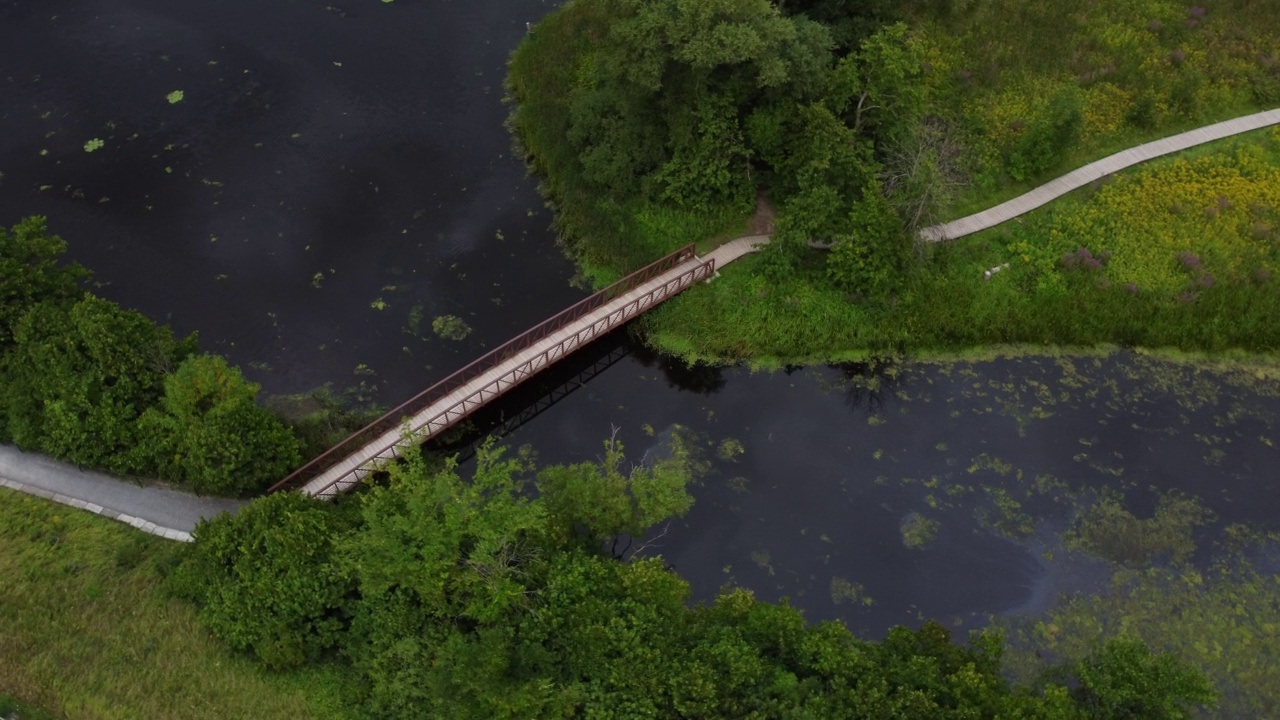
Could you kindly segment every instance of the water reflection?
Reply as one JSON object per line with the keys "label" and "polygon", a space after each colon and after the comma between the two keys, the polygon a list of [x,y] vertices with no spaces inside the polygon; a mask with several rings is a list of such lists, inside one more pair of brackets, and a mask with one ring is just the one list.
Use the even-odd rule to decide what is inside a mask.
{"label": "water reflection", "polygon": [[[840,617],[857,631],[874,635],[894,624],[936,617],[959,628],[984,626],[992,614],[1032,616],[1047,610],[1063,594],[1090,594],[1105,587],[1116,565],[1067,543],[1071,532],[1078,532],[1082,509],[1095,505],[1103,493],[1116,493],[1140,530],[1170,491],[1186,492],[1219,519],[1185,531],[1204,549],[1232,522],[1275,527],[1280,498],[1257,479],[1257,468],[1280,467],[1274,442],[1277,401],[1272,384],[1249,382],[1247,374],[1221,376],[1128,354],[1095,358],[1032,358],[946,365],[852,366],[762,374],[726,368],[716,394],[690,393],[671,387],[667,377],[632,356],[510,438],[537,446],[546,462],[580,459],[580,447],[592,448],[616,425],[630,447],[649,445],[646,433],[680,422],[698,433],[715,470],[695,492],[698,501],[689,516],[673,525],[659,552],[694,584],[697,598],[710,599],[726,583],[744,585],[768,600],[788,597],[813,618]],[[1158,566],[1169,566],[1170,554],[1151,555]],[[742,451],[718,452],[727,442]],[[1206,563],[1211,552],[1191,558]]]}

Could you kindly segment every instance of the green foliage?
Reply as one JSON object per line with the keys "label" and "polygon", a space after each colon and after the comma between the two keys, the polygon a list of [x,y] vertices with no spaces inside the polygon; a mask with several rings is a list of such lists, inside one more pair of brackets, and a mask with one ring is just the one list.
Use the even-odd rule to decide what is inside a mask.
{"label": "green foliage", "polygon": [[194,531],[195,547],[169,579],[170,590],[200,606],[200,619],[213,634],[236,650],[250,651],[269,668],[291,668],[317,658],[340,643],[351,584],[345,570],[333,560],[333,550],[349,527],[334,509],[298,493],[287,492],[258,498],[233,516],[224,514],[201,522]]}
{"label": "green foliage", "polygon": [[651,181],[660,188],[660,198],[677,206],[707,212],[714,208],[727,207],[749,209],[754,197],[754,190],[747,172],[749,151],[744,145],[736,107],[731,97],[709,95],[687,110],[687,115],[671,120],[672,141],[676,149],[671,157],[655,173]]}
{"label": "green foliage", "polygon": [[879,140],[899,140],[916,126],[924,112],[926,96],[921,82],[923,47],[914,39],[904,22],[883,27],[863,41],[857,52],[842,59],[835,68],[830,101],[837,112],[849,117],[852,130],[856,133],[868,131]]}
{"label": "green foliage", "polygon": [[1088,718],[1100,720],[1119,718],[1140,718],[1154,720],[1183,720],[1193,717],[1191,705],[1212,704],[1216,695],[1204,675],[1185,662],[1167,654],[1156,655],[1139,639],[1122,637],[1109,641],[1097,651],[1075,665],[1075,675],[1079,683],[1075,692]]}
{"label": "green foliage", "polygon": [[1037,177],[1061,164],[1078,140],[1083,125],[1082,102],[1080,94],[1073,89],[1062,90],[1051,99],[1046,109],[1032,121],[1018,140],[1011,152],[1008,161],[1009,173],[1017,182]]}
{"label": "green foliage", "polygon": [[148,471],[131,463],[130,452],[140,439],[138,421],[143,409],[158,401],[164,373],[193,351],[194,340],[175,342],[167,328],[159,328],[138,313],[123,310],[112,303],[87,295],[69,308],[47,303],[34,306],[15,326],[15,346],[5,355],[7,426],[16,443],[86,466],[101,467],[117,472]]}
{"label": "green foliage", "polygon": [[199,355],[186,359],[164,382],[165,393],[158,406],[148,409],[139,420],[142,436],[135,450],[140,457],[138,466],[156,468],[161,477],[184,482],[197,492],[225,495],[242,495],[259,489],[284,476],[299,463],[299,441],[278,419],[255,402],[259,387],[245,380],[239,370],[229,367],[223,358],[209,355]]}
{"label": "green foliage", "polygon": [[537,477],[536,486],[560,532],[570,535],[580,526],[592,546],[622,534],[640,536],[655,525],[670,518],[682,517],[692,505],[693,499],[686,490],[693,447],[689,439],[678,432],[671,435],[670,454],[651,463],[623,471],[624,456],[622,443],[612,438],[605,443],[605,455],[602,462],[550,467],[540,472]]}
{"label": "green foliage", "polygon": [[81,297],[80,283],[89,277],[89,272],[77,264],[61,264],[61,260],[66,251],[66,243],[58,236],[48,234],[45,217],[34,216],[21,221],[10,230],[0,227],[0,276],[5,280],[0,286],[0,353],[12,345],[14,329],[19,319],[39,302],[70,303]]}

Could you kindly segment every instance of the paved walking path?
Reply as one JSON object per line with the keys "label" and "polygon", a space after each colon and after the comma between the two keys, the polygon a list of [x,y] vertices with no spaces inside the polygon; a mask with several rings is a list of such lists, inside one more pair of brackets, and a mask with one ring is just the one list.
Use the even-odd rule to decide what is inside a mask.
{"label": "paved walking path", "polygon": [[200,519],[214,516],[224,511],[234,512],[246,502],[238,500],[197,496],[158,486],[143,487],[97,472],[84,470],[39,454],[23,452],[11,446],[0,445],[0,486],[38,496],[124,522],[144,531],[167,539],[191,542],[191,532]]}
{"label": "paved walking path", "polygon": [[959,238],[997,225],[1038,208],[1068,193],[1106,176],[1149,160],[1199,145],[1246,132],[1280,124],[1280,108],[1221,122],[1137,146],[1088,164],[1011,200],[979,213],[921,230],[920,235],[923,239],[934,242]]}

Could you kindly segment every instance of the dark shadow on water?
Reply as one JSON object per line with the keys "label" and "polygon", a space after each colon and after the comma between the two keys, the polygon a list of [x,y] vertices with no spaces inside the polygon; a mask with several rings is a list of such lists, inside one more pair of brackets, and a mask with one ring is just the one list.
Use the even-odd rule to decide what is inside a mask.
{"label": "dark shadow on water", "polygon": [[657,367],[662,373],[668,387],[683,392],[705,395],[712,395],[721,391],[726,383],[723,366],[703,363],[688,363],[681,359],[658,353],[637,343],[635,348],[634,357],[646,368]]}
{"label": "dark shadow on water", "polygon": [[864,410],[868,416],[878,415],[887,410],[889,401],[900,383],[898,366],[891,360],[873,358],[867,361],[846,363],[829,366],[839,372],[845,384],[844,402],[850,410]]}

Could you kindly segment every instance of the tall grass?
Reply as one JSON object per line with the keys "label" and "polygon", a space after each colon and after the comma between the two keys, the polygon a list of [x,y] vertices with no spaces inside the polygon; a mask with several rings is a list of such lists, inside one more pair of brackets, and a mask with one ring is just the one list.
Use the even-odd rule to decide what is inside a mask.
{"label": "tall grass", "polygon": [[[915,30],[927,49],[934,113],[951,118],[962,128],[967,147],[965,161],[974,182],[947,213],[956,218],[1015,197],[1046,178],[1142,142],[1258,110],[1280,106],[1280,4],[1258,0],[1224,0],[1196,3],[1174,0],[1138,2],[1078,0],[1030,3],[1019,0],[976,0],[964,12],[915,18]],[[1005,171],[1006,156],[1058,91],[1074,89],[1082,93],[1084,129],[1079,139],[1062,153],[1061,163],[1024,182],[1014,182]]]}
{"label": "tall grass", "polygon": [[268,675],[249,659],[233,655],[198,624],[194,608],[165,594],[162,588],[162,573],[186,547],[92,515],[7,490],[0,490],[0,693],[67,718],[196,720],[214,717],[283,719],[344,717],[339,696],[344,682],[336,670],[314,670],[285,675]]}

